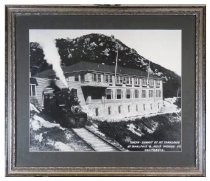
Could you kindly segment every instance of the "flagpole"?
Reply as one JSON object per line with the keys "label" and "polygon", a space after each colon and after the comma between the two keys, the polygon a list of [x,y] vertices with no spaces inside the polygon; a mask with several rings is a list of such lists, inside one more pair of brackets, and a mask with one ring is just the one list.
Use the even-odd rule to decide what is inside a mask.
{"label": "flagpole", "polygon": [[116,84],[116,80],[117,68],[118,54],[118,44],[117,47],[116,57],[115,66],[115,86]]}
{"label": "flagpole", "polygon": [[149,76],[150,64],[150,60],[149,62],[148,70],[147,83],[147,88],[149,85]]}
{"label": "flagpole", "polygon": [[117,41],[116,40],[112,34],[111,36],[112,42],[116,44],[115,47],[116,45],[116,54],[115,67],[115,73],[114,77],[115,75],[114,79],[114,83],[116,86],[116,80],[117,68],[118,64],[117,66],[118,62],[118,51],[119,45]]}

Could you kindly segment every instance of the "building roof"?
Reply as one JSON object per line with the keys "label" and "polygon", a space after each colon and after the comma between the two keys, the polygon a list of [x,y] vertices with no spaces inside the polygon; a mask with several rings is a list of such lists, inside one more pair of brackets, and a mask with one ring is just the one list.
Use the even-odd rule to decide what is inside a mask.
{"label": "building roof", "polygon": [[[74,73],[79,72],[99,72],[115,74],[115,65],[109,65],[96,63],[88,62],[80,62],[69,66],[64,66],[62,67],[63,71],[66,76],[71,75]],[[147,75],[147,73],[137,69],[128,68],[119,66],[117,68],[117,74],[129,75],[136,76],[146,77]],[[49,69],[35,75],[34,77],[47,78],[51,78],[55,77],[55,73],[54,70],[50,69]],[[150,75],[150,77],[156,78],[160,78],[159,77],[152,75]]]}

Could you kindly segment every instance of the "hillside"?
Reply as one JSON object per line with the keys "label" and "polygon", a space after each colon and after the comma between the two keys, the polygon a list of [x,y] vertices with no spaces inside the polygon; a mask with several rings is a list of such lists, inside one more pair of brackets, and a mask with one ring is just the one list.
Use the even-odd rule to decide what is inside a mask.
{"label": "hillside", "polygon": [[[181,110],[174,104],[177,98],[169,98],[164,100],[164,106],[161,114],[135,117],[129,118],[119,121],[104,121],[88,118],[88,124],[86,125],[86,129],[93,133],[102,140],[105,140],[119,149],[119,150],[124,151],[128,150],[131,151],[180,151],[181,147],[180,143],[181,135]],[[60,151],[64,152],[79,151],[92,151],[96,148],[101,150],[108,151],[106,145],[102,146],[101,141],[93,142],[90,140],[95,140],[92,136],[91,139],[86,139],[78,135],[77,129],[64,128],[49,115],[44,112],[41,112],[34,104],[30,103],[30,120],[29,124],[30,130],[30,151],[34,152],[45,151]],[[141,143],[147,141],[151,142],[145,145]],[[168,142],[163,144],[163,141]]]}
{"label": "hillside", "polygon": [[[116,49],[118,45],[118,65],[131,68],[139,69],[146,72],[148,71],[149,60],[138,54],[136,50],[132,49],[127,46],[122,42],[112,37],[106,36],[102,34],[89,34],[73,39],[56,39],[56,46],[58,49],[61,59],[61,64],[65,66],[71,65],[80,61],[86,61],[98,63],[102,63],[110,65],[114,65],[116,56]],[[164,79],[164,97],[172,97],[177,96],[177,91],[180,90],[181,84],[181,77],[173,72],[159,65],[152,62],[151,59],[150,66],[151,69],[150,72]],[[40,46],[38,46],[35,42],[30,42],[30,54],[31,68],[33,71],[33,75],[40,72],[44,69],[51,68],[48,66],[46,66],[46,60],[44,60],[43,51],[40,50]],[[33,45],[37,45],[37,49],[35,46]],[[37,57],[39,58],[37,62]],[[33,70],[35,66],[35,71]]]}

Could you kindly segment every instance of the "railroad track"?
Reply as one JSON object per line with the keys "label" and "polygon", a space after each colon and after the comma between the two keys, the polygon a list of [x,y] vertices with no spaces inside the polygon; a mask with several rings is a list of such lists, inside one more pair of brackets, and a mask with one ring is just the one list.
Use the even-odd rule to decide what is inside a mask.
{"label": "railroad track", "polygon": [[104,139],[103,139],[87,128],[85,127],[83,128],[76,128],[72,129],[77,136],[78,136],[84,141],[95,151],[103,152],[116,151],[120,151],[120,149],[108,142]]}

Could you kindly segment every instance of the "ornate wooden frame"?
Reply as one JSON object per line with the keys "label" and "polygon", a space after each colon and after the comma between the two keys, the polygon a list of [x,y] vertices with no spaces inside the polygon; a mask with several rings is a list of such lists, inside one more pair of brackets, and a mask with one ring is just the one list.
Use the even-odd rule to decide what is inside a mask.
{"label": "ornate wooden frame", "polygon": [[[126,6],[122,5],[100,6],[71,6],[61,5],[57,6],[43,5],[28,6],[24,5],[8,5],[6,8],[6,167],[7,165],[6,172],[7,176],[205,176],[205,116],[206,112],[205,107],[205,95],[206,97],[205,88],[206,81],[205,66],[205,5],[144,5],[140,6],[138,5]],[[156,15],[192,15],[196,16],[196,72],[196,103],[195,107],[196,113],[196,128],[195,132],[196,136],[196,167],[16,167],[16,132],[15,128],[16,124],[16,104],[15,100],[16,81],[15,72],[16,68],[15,43],[15,17],[18,15],[38,15],[36,14],[47,15],[67,15],[71,14],[78,15],[103,15],[107,14],[118,15],[145,15],[149,14]]]}

